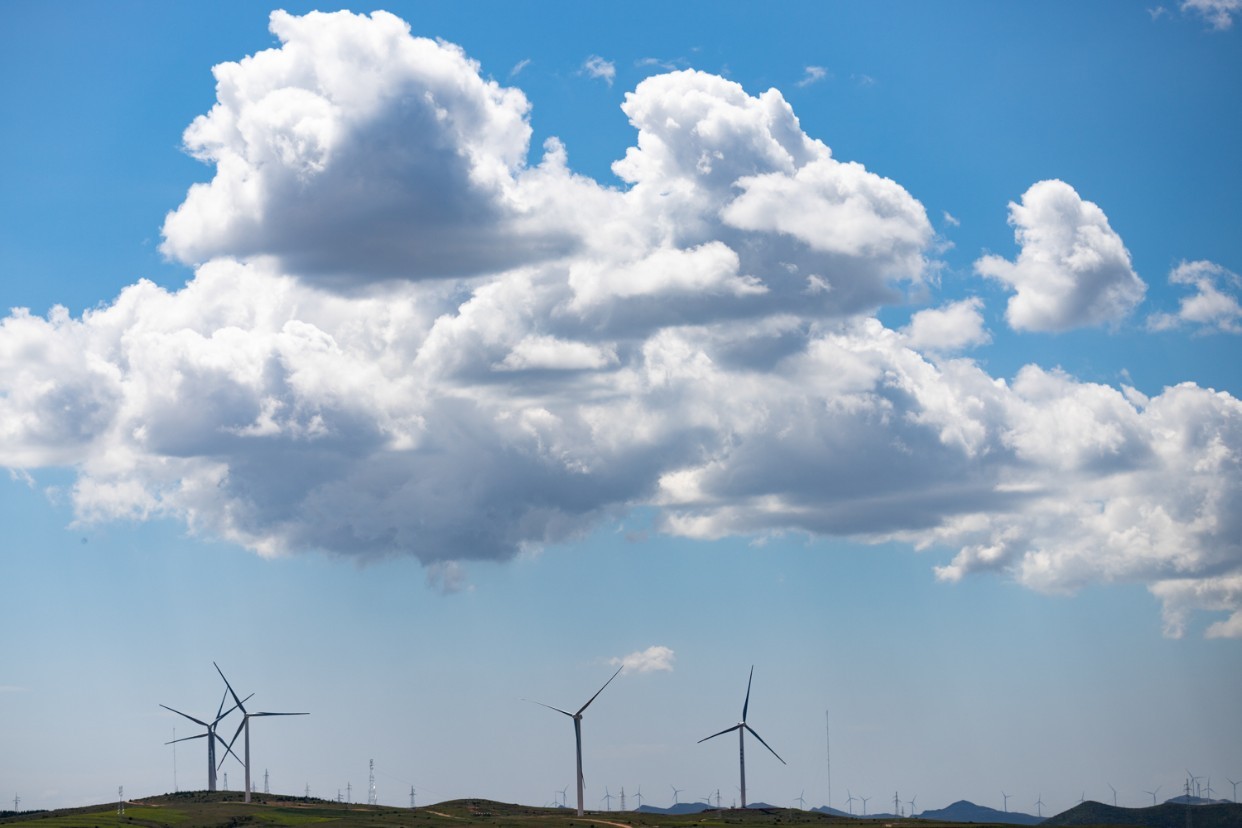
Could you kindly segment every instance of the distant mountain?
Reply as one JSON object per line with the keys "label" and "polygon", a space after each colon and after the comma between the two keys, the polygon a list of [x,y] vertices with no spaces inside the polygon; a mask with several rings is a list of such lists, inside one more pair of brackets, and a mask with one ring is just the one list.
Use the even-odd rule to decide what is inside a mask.
{"label": "distant mountain", "polygon": [[846,812],[826,806],[819,806],[809,809],[809,810],[813,812],[821,813],[832,816],[847,817],[853,816]]}
{"label": "distant mountain", "polygon": [[1044,821],[1043,826],[1073,826],[1096,825],[1137,826],[1145,828],[1234,828],[1242,824],[1242,805],[1226,802],[1213,802],[1192,796],[1189,806],[1184,796],[1160,805],[1142,808],[1128,808],[1116,807],[1097,802],[1085,802]]}
{"label": "distant mountain", "polygon": [[960,800],[942,809],[921,811],[916,817],[920,819],[935,820],[951,822],[983,822],[1004,824],[1027,825],[1047,824],[1045,819],[1025,813],[1000,811],[986,806],[980,806],[965,800]]}

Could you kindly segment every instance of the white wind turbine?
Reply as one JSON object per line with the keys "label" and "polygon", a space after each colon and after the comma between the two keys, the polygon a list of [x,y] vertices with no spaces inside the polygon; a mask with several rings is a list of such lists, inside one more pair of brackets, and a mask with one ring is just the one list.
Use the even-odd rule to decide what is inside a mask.
{"label": "white wind turbine", "polygon": [[237,705],[224,712],[224,705],[228,697],[227,691],[223,696],[215,718],[209,723],[162,704],[158,706],[182,716],[206,728],[203,734],[171,740],[168,744],[207,737],[208,741],[208,792],[214,792],[217,788],[215,744],[217,740],[225,745],[226,753],[232,753],[230,748],[216,732],[216,727],[221,720],[229,715]]}
{"label": "white wind turbine", "polygon": [[248,804],[251,800],[251,773],[250,750],[250,719],[258,717],[309,715],[308,713],[286,713],[264,712],[249,713],[244,708],[243,701],[239,699],[217,664],[213,664],[225,682],[228,693],[232,695],[236,703],[235,707],[240,709],[243,715],[242,721],[228,745],[231,754],[231,746],[244,729],[245,733],[244,748],[245,759],[243,763],[245,771],[245,792],[244,801]]}
{"label": "white wind turbine", "polygon": [[583,712],[617,676],[624,668],[623,664],[598,691],[583,705],[574,713],[533,700],[526,700],[568,716],[574,721],[576,748],[577,816],[584,816],[584,781],[582,767],[581,721]]}
{"label": "white wind turbine", "polygon": [[699,740],[700,743],[735,730],[739,733],[740,791],[742,809],[746,808],[747,803],[746,798],[744,745],[744,737],[747,730],[783,764],[787,763],[769,746],[755,730],[748,725],[746,721],[751,685],[753,678],[753,665],[752,665],[742,713],[742,718],[740,722],[731,727]]}
{"label": "white wind turbine", "polygon": [[1153,806],[1157,805],[1156,796],[1161,786],[1157,786],[1154,790],[1150,791],[1143,791],[1152,796]]}
{"label": "white wind turbine", "polygon": [[678,805],[678,797],[679,793],[684,792],[685,789],[677,789],[674,785],[670,785],[673,791],[674,795],[674,806]]}

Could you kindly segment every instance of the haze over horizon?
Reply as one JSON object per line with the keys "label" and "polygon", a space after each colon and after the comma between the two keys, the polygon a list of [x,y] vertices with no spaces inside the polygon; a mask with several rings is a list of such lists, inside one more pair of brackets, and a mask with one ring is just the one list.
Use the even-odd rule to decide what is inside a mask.
{"label": "haze over horizon", "polygon": [[[205,758],[189,723],[159,705],[210,718],[224,693],[213,660],[255,710],[311,713],[253,723],[254,777],[282,793],[365,799],[369,759],[385,805],[474,797],[539,805],[573,782],[573,725],[524,698],[574,711],[625,663],[582,720],[587,807],[622,787],[660,805],[735,792],[738,759],[728,737],[695,744],[737,718],[753,664],[749,720],[787,765],[760,749],[747,759],[748,800],[846,807],[846,795],[918,797],[919,811],[959,801],[1055,814],[1086,798],[1136,807],[1177,795],[1188,771],[1215,782],[1242,777],[1242,196],[1242,53],[1235,0],[1073,5],[791,3],[766,13],[746,3],[498,5],[396,2],[379,11],[308,5],[17,2],[0,33],[0,79],[12,116],[0,125],[0,440],[5,596],[0,602],[0,798],[46,809],[206,786]],[[230,758],[221,769],[239,790],[243,768]]]}

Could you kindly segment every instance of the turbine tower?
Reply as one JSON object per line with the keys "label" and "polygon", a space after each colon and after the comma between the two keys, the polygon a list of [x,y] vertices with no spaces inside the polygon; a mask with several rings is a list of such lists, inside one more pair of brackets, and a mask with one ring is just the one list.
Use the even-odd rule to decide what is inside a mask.
{"label": "turbine tower", "polygon": [[1037,807],[1037,817],[1042,819],[1042,808],[1044,803],[1042,803],[1042,794],[1040,794],[1035,803]]}
{"label": "turbine tower", "polygon": [[847,787],[847,806],[849,810],[850,815],[854,814],[853,813],[852,808],[852,803],[855,799],[849,789]]}
{"label": "turbine tower", "polygon": [[[243,763],[245,771],[245,790],[244,801],[248,804],[251,800],[250,724],[250,719],[257,717],[309,715],[308,713],[247,712],[243,704],[218,666],[213,663],[221,677],[225,682],[228,694],[231,694],[235,701],[235,707],[240,709],[243,715],[242,721],[234,735],[228,743],[229,752],[231,753],[231,746],[244,729],[245,732],[244,749],[245,759]],[[250,700],[252,694],[245,699]]]}
{"label": "turbine tower", "polygon": [[1114,803],[1114,807],[1117,807],[1117,790],[1110,783],[1106,783],[1111,790],[1113,794]]}
{"label": "turbine tower", "polygon": [[1149,791],[1143,791],[1152,796],[1153,806],[1157,805],[1156,796],[1161,786],[1156,786],[1155,790]]}
{"label": "turbine tower", "polygon": [[1004,800],[1004,804],[1003,808],[1005,813],[1007,813],[1007,802],[1011,795],[1007,794],[1002,789],[1002,795]]}
{"label": "turbine tower", "polygon": [[238,705],[224,712],[224,705],[228,697],[227,693],[223,696],[217,711],[216,717],[209,723],[162,704],[160,706],[206,728],[205,732],[194,736],[175,739],[167,744],[207,737],[208,743],[208,792],[215,792],[217,788],[215,744],[217,740],[225,745],[226,753],[232,753],[231,749],[216,732],[216,727],[220,721],[230,714]]}
{"label": "turbine tower", "polygon": [[578,817],[584,815],[584,779],[582,769],[582,756],[581,727],[582,715],[585,710],[616,677],[624,668],[623,664],[592,697],[574,713],[539,702],[531,700],[527,700],[568,716],[573,720],[574,724],[576,747],[576,759],[577,813]]}
{"label": "turbine tower", "polygon": [[699,740],[700,743],[735,730],[739,733],[739,753],[741,806],[743,809],[747,807],[745,778],[744,737],[747,730],[783,764],[787,763],[772,749],[746,721],[751,685],[753,678],[753,664],[748,681],[748,685],[741,720],[738,724]]}
{"label": "turbine tower", "polygon": [[866,816],[866,805],[871,797],[859,797],[863,804],[863,816]]}
{"label": "turbine tower", "polygon": [[678,789],[674,786],[670,785],[674,793],[674,806],[678,805],[678,796],[680,792],[684,792],[685,789]]}

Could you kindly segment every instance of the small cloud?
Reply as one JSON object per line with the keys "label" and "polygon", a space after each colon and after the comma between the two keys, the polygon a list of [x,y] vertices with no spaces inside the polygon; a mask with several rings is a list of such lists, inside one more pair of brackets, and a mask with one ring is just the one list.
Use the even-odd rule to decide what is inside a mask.
{"label": "small cloud", "polygon": [[638,651],[619,658],[613,657],[609,663],[615,666],[621,666],[630,671],[643,673],[647,672],[662,671],[673,672],[674,650],[661,645],[654,645],[642,651]]}
{"label": "small cloud", "polygon": [[1168,9],[1161,5],[1159,5],[1153,8],[1148,8],[1147,11],[1152,20],[1154,21],[1169,14]]}
{"label": "small cloud", "polygon": [[913,315],[909,325],[902,330],[910,346],[918,350],[946,354],[989,343],[992,338],[986,329],[982,315],[983,303],[977,296],[938,308],[922,310]]}
{"label": "small cloud", "polygon": [[643,69],[649,69],[653,68],[668,71],[674,71],[686,68],[691,64],[684,58],[679,58],[666,59],[651,57],[645,57],[636,60],[634,65],[638,68]]}
{"label": "small cloud", "polygon": [[591,55],[584,63],[582,67],[582,71],[589,76],[593,78],[605,80],[610,87],[615,79],[616,72],[614,63],[596,55]]}
{"label": "small cloud", "polygon": [[1218,31],[1231,29],[1234,15],[1242,13],[1242,0],[1183,0],[1180,7],[1183,12],[1193,12],[1198,14],[1214,29]]}
{"label": "small cloud", "polygon": [[799,87],[805,87],[817,82],[824,80],[830,77],[830,73],[823,67],[811,65],[813,66],[806,66],[804,77],[795,84]]}
{"label": "small cloud", "polygon": [[857,73],[851,76],[853,81],[860,87],[870,87],[875,85],[879,82],[873,77],[864,73]]}
{"label": "small cloud", "polygon": [[1205,329],[1213,329],[1228,333],[1242,333],[1242,305],[1236,295],[1242,287],[1242,279],[1227,269],[1209,261],[1183,262],[1169,274],[1169,283],[1192,286],[1196,291],[1193,295],[1181,299],[1179,309],[1174,313],[1157,313],[1149,317],[1147,324],[1150,330],[1167,330],[1186,325],[1198,325]]}
{"label": "small cloud", "polygon": [[947,211],[943,211],[943,220],[946,225],[956,227],[960,226],[960,220],[958,219],[946,210]]}
{"label": "small cloud", "polygon": [[474,590],[472,586],[468,581],[464,567],[458,561],[438,561],[427,565],[426,570],[426,581],[427,585],[445,595]]}
{"label": "small cloud", "polygon": [[519,61],[510,71],[508,75],[509,78],[513,78],[522,72],[525,68],[531,64],[531,59],[526,58]]}

